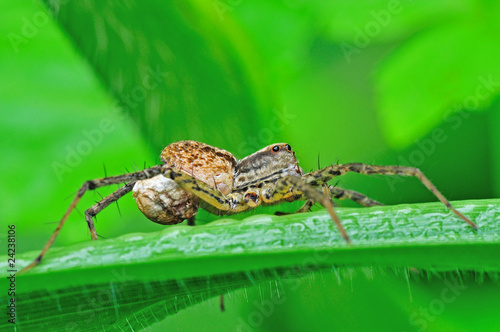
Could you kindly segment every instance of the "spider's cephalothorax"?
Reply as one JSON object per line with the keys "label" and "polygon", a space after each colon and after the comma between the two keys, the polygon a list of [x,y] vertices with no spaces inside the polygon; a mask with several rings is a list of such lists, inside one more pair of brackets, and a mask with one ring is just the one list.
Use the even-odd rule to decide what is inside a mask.
{"label": "spider's cephalothorax", "polygon": [[258,184],[264,181],[275,180],[287,175],[298,176],[303,176],[303,171],[299,166],[294,152],[289,144],[283,143],[279,143],[268,146],[244,158],[238,162],[236,169],[236,173],[234,177],[234,188],[240,188]]}
{"label": "spider's cephalothorax", "polygon": [[[217,192],[208,193],[203,191],[200,193],[201,201],[201,206],[206,210],[217,215],[224,215],[236,213],[256,207],[268,201],[261,199],[263,193],[277,180],[286,176],[303,176],[303,171],[299,166],[295,154],[292,150],[290,145],[285,143],[277,143],[266,147],[238,161],[234,170],[234,179],[231,193],[225,195],[225,204],[220,208]],[[196,193],[198,190],[187,185],[186,190]],[[210,195],[216,202],[208,203],[206,199]],[[291,189],[288,196],[292,195]],[[276,200],[273,204],[280,203]]]}
{"label": "spider's cephalothorax", "polygon": [[274,144],[260,150],[249,156],[237,161],[231,153],[206,144],[193,141],[182,141],[168,145],[161,153],[162,164],[138,172],[86,181],[82,186],[51,237],[36,260],[21,271],[27,271],[39,263],[56,238],[68,216],[86,191],[113,184],[127,183],[125,185],[87,210],[85,215],[92,239],[97,240],[97,235],[93,221],[95,215],[127,193],[134,189],[134,196],[140,209],[149,219],[162,224],[174,224],[186,219],[192,222],[200,205],[211,213],[220,214],[232,214],[248,210],[261,205],[276,204],[287,201],[304,200],[307,202],[296,212],[307,212],[316,201],[325,207],[345,240],[349,242],[349,238],[333,208],[332,198],[343,199],[350,199],[364,206],[380,205],[380,203],[358,192],[328,185],[328,181],[349,172],[371,175],[375,174],[409,176],[418,178],[436,197],[459,217],[473,227],[478,228],[475,224],[455,209],[418,168],[403,166],[379,166],[356,163],[333,165],[305,174],[299,166],[295,154],[290,145],[283,143]]}

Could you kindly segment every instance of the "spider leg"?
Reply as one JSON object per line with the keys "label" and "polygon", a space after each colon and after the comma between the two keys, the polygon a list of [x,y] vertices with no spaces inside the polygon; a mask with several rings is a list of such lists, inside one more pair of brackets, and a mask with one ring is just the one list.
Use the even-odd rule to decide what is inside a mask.
{"label": "spider leg", "polygon": [[315,201],[311,199],[307,199],[307,200],[303,205],[303,206],[296,211],[294,212],[284,212],[278,211],[274,212],[274,215],[280,216],[293,214],[298,213],[302,213],[309,212],[311,208],[315,203]]}
{"label": "spider leg", "polygon": [[[361,205],[367,207],[384,205],[377,201],[370,198],[363,194],[356,191],[344,189],[339,187],[323,184],[323,191],[326,196],[330,195],[333,198],[342,200],[347,199],[351,200]],[[309,198],[301,208],[296,211],[295,213],[309,212],[312,206],[315,202]],[[289,213],[277,212],[276,211],[275,215],[285,215]],[[328,190],[324,189],[328,188]]]}
{"label": "spider leg", "polygon": [[269,203],[269,199],[264,202],[260,198],[261,191],[259,187],[253,186],[243,187],[228,194],[223,194],[217,189],[195,178],[190,175],[172,168],[163,175],[169,177],[177,183],[182,188],[200,198],[200,205],[207,211],[216,215],[225,215],[237,213],[252,209],[264,203]]}
{"label": "spider leg", "polygon": [[384,175],[393,175],[410,176],[418,178],[426,188],[434,194],[442,203],[459,217],[475,229],[477,229],[477,225],[470,220],[452,206],[450,202],[446,199],[432,183],[418,168],[403,166],[381,166],[369,165],[358,163],[347,163],[349,164],[338,165],[334,165],[306,174],[302,177],[306,183],[315,187],[323,184],[335,177],[351,172],[369,175],[377,174]]}
{"label": "spider leg", "polygon": [[331,192],[333,198],[342,200],[347,199],[351,200],[361,205],[367,207],[384,205],[377,201],[372,199],[361,193],[351,190],[344,189],[336,186],[328,186]]}
{"label": "spider leg", "polygon": [[301,208],[299,208],[296,212],[296,213],[300,213],[309,212],[312,206],[314,205],[315,201],[311,199],[308,199]]}
{"label": "spider leg", "polygon": [[187,220],[187,225],[190,226],[195,226],[195,216],[192,217],[188,219]]}
{"label": "spider leg", "polygon": [[177,183],[182,188],[195,195],[210,206],[212,208],[208,212],[217,213],[217,211],[235,213],[249,209],[250,207],[246,205],[243,201],[233,199],[236,194],[232,194],[224,195],[217,189],[183,172],[175,170],[172,168],[163,175],[169,177]]}
{"label": "spider leg", "polygon": [[350,240],[338,216],[333,209],[333,204],[330,197],[326,196],[301,178],[294,176],[287,176],[275,182],[274,191],[269,193],[270,199],[275,202],[280,201],[286,198],[292,187],[296,192],[300,192],[302,196],[308,197],[308,200],[313,200],[314,202],[318,202],[323,205],[328,212],[345,241],[350,244]]}
{"label": "spider leg", "polygon": [[219,302],[220,310],[221,312],[225,311],[224,297],[223,293],[222,295],[221,293]]}
{"label": "spider leg", "polygon": [[[303,213],[308,212],[312,209],[311,208],[315,203],[315,201],[311,199],[307,199],[306,201],[301,208],[300,208],[294,213]],[[324,196],[328,197],[332,196],[331,190],[327,184],[323,184],[322,189],[323,187],[323,192]],[[281,212],[277,211],[276,213],[275,211],[275,215],[285,215],[290,214],[292,213]],[[332,202],[333,206],[338,206],[333,202]]]}
{"label": "spider leg", "polygon": [[163,166],[154,166],[139,172],[132,173],[109,177],[86,181],[78,191],[75,197],[60,221],[57,227],[37,258],[27,266],[22,269],[19,273],[23,273],[38,265],[55,240],[60,231],[70,214],[87,190],[92,190],[101,187],[113,184],[119,184],[125,182],[141,180],[153,177],[164,172]]}
{"label": "spider leg", "polygon": [[92,240],[97,240],[97,235],[94,224],[93,217],[95,216],[105,208],[132,190],[136,181],[134,181],[126,184],[122,187],[116,191],[106,197],[85,211],[85,216],[86,220],[91,236]]}

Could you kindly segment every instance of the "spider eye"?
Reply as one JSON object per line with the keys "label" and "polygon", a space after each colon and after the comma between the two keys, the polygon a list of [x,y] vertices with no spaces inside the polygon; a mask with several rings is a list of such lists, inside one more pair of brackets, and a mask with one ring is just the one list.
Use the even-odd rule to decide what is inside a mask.
{"label": "spider eye", "polygon": [[291,146],[288,144],[286,144],[285,147],[287,150],[291,152],[292,150]]}
{"label": "spider eye", "polygon": [[272,150],[275,152],[278,152],[280,150],[280,146],[278,145],[274,145],[276,146],[273,146]]}

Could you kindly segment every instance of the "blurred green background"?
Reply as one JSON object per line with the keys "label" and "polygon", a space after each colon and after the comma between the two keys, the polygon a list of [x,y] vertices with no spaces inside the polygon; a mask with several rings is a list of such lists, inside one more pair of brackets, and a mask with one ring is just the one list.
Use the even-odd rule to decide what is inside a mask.
{"label": "blurred green background", "polygon": [[[287,0],[277,2],[236,0],[145,1],[110,2],[32,1],[3,2],[0,47],[0,113],[2,190],[0,199],[3,223],[17,225],[18,252],[41,249],[78,188],[86,180],[157,164],[160,150],[169,143],[185,139],[197,140],[226,149],[240,158],[274,142],[288,142],[295,150],[302,166],[307,171],[339,161],[418,166],[450,200],[497,197],[500,192],[498,165],[500,161],[500,56],[500,4],[494,1],[315,1]],[[218,298],[202,302],[152,325],[151,329],[199,330],[204,323],[206,330],[242,331],[361,330],[466,330],[473,327],[495,330],[499,326],[491,311],[499,305],[486,295],[499,289],[497,283],[489,278],[481,285],[471,286],[439,314],[424,319],[418,308],[429,308],[445,286],[443,279],[414,283],[388,273],[368,273],[355,268],[349,278],[338,278],[334,272],[316,272],[304,277],[298,287],[264,284],[226,295],[226,313],[218,312]],[[416,180],[349,175],[339,180],[340,186],[358,190],[386,204],[433,201],[434,197]],[[143,218],[130,195],[119,201],[120,210],[110,207],[98,216],[96,227],[102,236],[108,238],[132,232],[155,232],[164,228]],[[90,239],[82,215],[74,212],[55,243],[61,246]],[[113,189],[87,194],[79,205],[81,212]],[[269,314],[258,305],[276,298],[276,289],[287,295]],[[200,223],[215,219],[200,211]],[[245,214],[268,213],[270,209],[262,209]],[[292,204],[279,209],[293,211],[297,206]]]}

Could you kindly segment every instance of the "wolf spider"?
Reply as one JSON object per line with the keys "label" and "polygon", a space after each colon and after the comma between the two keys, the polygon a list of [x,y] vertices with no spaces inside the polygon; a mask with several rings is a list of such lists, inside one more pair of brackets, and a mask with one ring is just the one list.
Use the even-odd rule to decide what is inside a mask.
{"label": "wolf spider", "polygon": [[402,166],[378,166],[355,163],[333,165],[305,174],[299,166],[294,152],[289,144],[284,143],[272,144],[238,161],[231,153],[206,144],[193,141],[181,141],[169,145],[161,153],[162,164],[151,167],[138,172],[86,181],[79,190],[51,237],[37,258],[21,272],[25,272],[37,265],[51,246],[69,215],[86,191],[114,184],[126,183],[125,185],[87,210],[85,215],[92,239],[97,241],[97,235],[92,218],[105,208],[134,189],[134,197],[140,209],[150,220],[162,224],[177,224],[187,219],[189,224],[194,224],[194,218],[200,205],[209,212],[218,215],[228,215],[252,209],[260,205],[271,205],[300,200],[307,200],[297,212],[307,212],[316,201],[326,208],[345,241],[349,243],[350,239],[335,212],[332,198],[352,200],[364,206],[382,205],[360,193],[330,185],[326,183],[335,177],[348,173],[412,176],[417,178],[447,207],[476,230],[476,225],[453,207],[450,203],[418,168]]}

